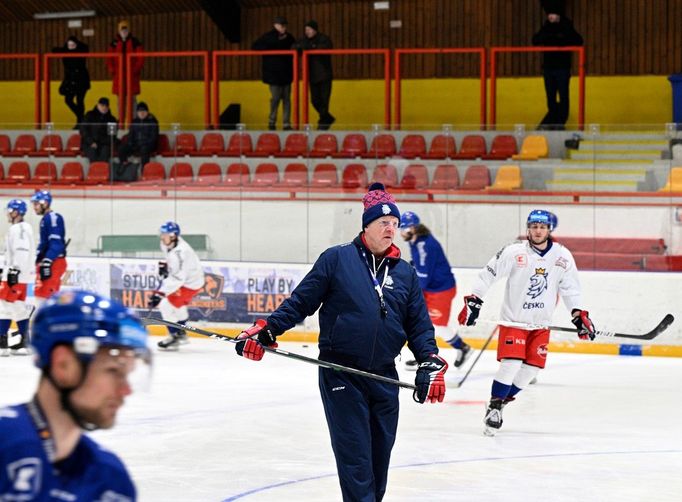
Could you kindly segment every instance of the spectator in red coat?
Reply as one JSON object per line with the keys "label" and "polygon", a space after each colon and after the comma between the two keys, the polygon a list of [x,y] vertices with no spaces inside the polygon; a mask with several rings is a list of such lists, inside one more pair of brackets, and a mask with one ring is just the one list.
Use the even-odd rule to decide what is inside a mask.
{"label": "spectator in red coat", "polygon": [[[143,53],[143,48],[142,43],[130,33],[130,25],[126,20],[118,22],[118,33],[108,48],[108,52],[121,54],[123,57],[123,89],[119,89],[118,70],[118,65],[116,60],[112,58],[107,59],[106,63],[109,71],[113,79],[113,86],[112,90],[113,94],[117,95],[119,100],[119,109],[122,122],[125,122],[126,102],[127,71],[126,64],[127,54],[132,53]],[[136,96],[140,93],[140,77],[144,62],[143,57],[135,57],[131,59],[130,73],[131,71],[131,81],[132,109],[135,110],[137,106]]]}

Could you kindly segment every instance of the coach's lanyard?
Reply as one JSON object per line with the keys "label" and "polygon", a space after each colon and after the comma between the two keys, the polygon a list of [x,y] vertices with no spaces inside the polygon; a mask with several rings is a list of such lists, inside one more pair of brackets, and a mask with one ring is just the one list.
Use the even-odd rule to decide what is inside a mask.
{"label": "coach's lanyard", "polygon": [[26,404],[27,409],[40,438],[43,449],[50,463],[54,463],[56,455],[56,446],[48,423],[37,400],[37,395],[32,400]]}
{"label": "coach's lanyard", "polygon": [[377,267],[376,260],[373,254],[371,253],[374,270],[369,265],[365,251],[362,248],[362,253],[368,268],[374,287],[379,297],[380,309],[382,317],[386,317],[388,313],[385,302],[383,292],[383,286],[385,285],[388,275],[388,262],[386,265],[382,282],[380,284],[375,272],[380,269],[383,263],[386,258],[382,258]]}

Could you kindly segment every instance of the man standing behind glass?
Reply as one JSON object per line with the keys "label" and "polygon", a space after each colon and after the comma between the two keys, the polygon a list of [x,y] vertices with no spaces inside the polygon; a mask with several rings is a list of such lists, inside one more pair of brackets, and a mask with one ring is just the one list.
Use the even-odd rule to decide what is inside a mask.
{"label": "man standing behind glass", "polygon": [[[268,130],[276,130],[277,113],[280,101],[283,105],[283,130],[291,130],[290,109],[290,102],[291,84],[293,80],[293,70],[292,57],[285,55],[270,55],[262,57],[262,81],[269,86],[271,95],[270,106],[270,112],[268,122]],[[264,34],[251,45],[253,50],[271,51],[280,50],[290,50],[295,42],[294,38],[287,30],[287,21],[284,17],[278,16],[273,19],[273,29]]]}

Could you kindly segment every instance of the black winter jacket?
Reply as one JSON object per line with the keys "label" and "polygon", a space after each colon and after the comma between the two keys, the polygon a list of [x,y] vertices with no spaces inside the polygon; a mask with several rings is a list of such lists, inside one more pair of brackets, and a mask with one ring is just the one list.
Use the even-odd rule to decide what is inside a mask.
{"label": "black winter jacket", "polygon": [[128,144],[133,147],[147,146],[153,149],[157,146],[159,131],[159,125],[157,120],[154,115],[150,113],[144,120],[136,116],[134,120],[132,121],[128,135]]}
{"label": "black winter jacket", "polygon": [[86,113],[80,127],[80,131],[82,148],[86,148],[93,143],[100,145],[108,143],[110,140],[107,123],[118,123],[117,118],[112,115],[110,110],[105,114],[100,113],[96,106]]}
{"label": "black winter jacket", "polygon": [[[291,56],[281,55],[274,55],[270,56],[263,56],[262,61],[262,80],[265,84],[283,86],[293,83],[293,62]],[[252,50],[290,50],[295,42],[294,36],[287,32],[281,37],[277,30],[273,29],[266,33],[253,43]]]}
{"label": "black winter jacket", "polygon": [[[309,57],[309,83],[316,84],[333,79],[331,55],[315,55]],[[295,48],[302,50],[315,50],[332,49],[333,45],[331,40],[328,36],[318,32],[313,38],[302,37],[296,44]]]}
{"label": "black winter jacket", "polygon": [[[61,84],[59,88],[59,94],[66,96],[79,94],[83,94],[90,89],[91,84],[88,70],[86,64],[86,58],[70,58],[63,58],[64,76]],[[60,47],[56,47],[52,49],[52,53],[64,53],[68,54],[83,53],[88,53],[89,49],[88,45],[78,40],[74,40],[77,47],[73,50],[68,49],[67,45]]]}
{"label": "black winter jacket", "polygon": [[[532,41],[533,45],[538,46],[555,46],[559,47],[572,46],[583,46],[583,38],[575,29],[571,20],[567,17],[561,16],[559,23],[545,22],[540,30],[533,36]],[[572,52],[545,52],[543,55],[543,69],[547,70],[562,69],[571,69]]]}

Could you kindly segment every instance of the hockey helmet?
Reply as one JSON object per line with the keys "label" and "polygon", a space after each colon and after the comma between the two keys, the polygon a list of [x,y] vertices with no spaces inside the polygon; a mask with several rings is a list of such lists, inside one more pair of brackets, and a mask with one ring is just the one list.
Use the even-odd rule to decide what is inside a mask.
{"label": "hockey helmet", "polygon": [[52,199],[51,193],[47,190],[38,190],[31,196],[30,201],[33,203],[39,202],[49,206],[51,205]]}
{"label": "hockey helmet", "polygon": [[22,200],[18,199],[13,199],[8,202],[7,207],[7,212],[17,211],[17,213],[21,215],[25,215],[27,211],[27,207],[26,203]]}
{"label": "hockey helmet", "polygon": [[531,211],[527,219],[527,228],[533,223],[538,223],[547,225],[550,231],[554,230],[555,225],[558,221],[557,217],[550,212],[549,211],[536,209]]}
{"label": "hockey helmet", "polygon": [[172,221],[167,221],[160,226],[160,233],[162,234],[166,233],[167,234],[174,234],[179,236],[181,232],[180,227],[178,224]]}
{"label": "hockey helmet", "polygon": [[407,211],[402,214],[400,221],[401,227],[406,227],[415,226],[420,224],[420,219],[416,213],[409,211]]}

